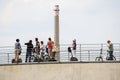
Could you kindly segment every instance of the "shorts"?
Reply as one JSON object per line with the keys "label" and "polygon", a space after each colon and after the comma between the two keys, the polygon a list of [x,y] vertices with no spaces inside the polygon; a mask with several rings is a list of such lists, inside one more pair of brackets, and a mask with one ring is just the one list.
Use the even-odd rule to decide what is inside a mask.
{"label": "shorts", "polygon": [[21,49],[15,49],[15,53],[20,54],[21,53]]}

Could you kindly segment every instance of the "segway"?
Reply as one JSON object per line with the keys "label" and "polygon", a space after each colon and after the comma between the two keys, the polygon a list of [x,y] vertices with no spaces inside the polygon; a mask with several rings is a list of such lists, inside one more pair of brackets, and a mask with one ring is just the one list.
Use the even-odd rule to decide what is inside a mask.
{"label": "segway", "polygon": [[78,61],[78,60],[75,56],[74,58],[72,52],[71,47],[68,47],[68,53],[71,53],[72,57],[71,55],[70,61]]}
{"label": "segway", "polygon": [[[16,62],[15,59],[11,59],[13,60],[10,62],[14,63],[22,63],[22,59],[19,57],[19,58]],[[21,50],[18,55],[19,56],[21,55]]]}

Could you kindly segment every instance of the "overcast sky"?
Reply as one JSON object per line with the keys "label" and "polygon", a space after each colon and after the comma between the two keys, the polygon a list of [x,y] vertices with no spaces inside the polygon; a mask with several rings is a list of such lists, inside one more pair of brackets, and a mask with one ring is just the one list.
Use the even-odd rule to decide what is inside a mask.
{"label": "overcast sky", "polygon": [[78,44],[94,44],[105,43],[108,39],[112,41],[114,43],[120,43],[120,0],[0,0],[0,46],[14,46],[14,44],[17,37],[21,40],[21,44],[24,45],[24,43],[30,41],[28,40],[32,39],[34,44],[34,37],[38,37],[40,41],[42,40],[46,43],[48,39],[48,37],[54,38],[54,17],[53,13],[54,5],[59,5],[60,9],[59,15],[60,17],[60,44],[68,44],[72,43],[72,39],[76,39]]}

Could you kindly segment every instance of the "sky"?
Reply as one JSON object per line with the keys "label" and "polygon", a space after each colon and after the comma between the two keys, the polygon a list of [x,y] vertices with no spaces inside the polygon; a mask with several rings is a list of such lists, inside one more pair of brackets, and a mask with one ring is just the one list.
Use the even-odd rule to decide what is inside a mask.
{"label": "sky", "polygon": [[60,8],[59,14],[60,40],[60,44],[71,44],[73,39],[76,39],[77,43],[80,44],[97,44],[106,43],[107,40],[111,40],[114,43],[120,43],[120,36],[119,38],[120,30],[120,0],[0,0],[0,46],[14,46],[15,41],[18,37],[20,39],[20,43],[23,45],[30,40],[33,40],[33,44],[35,44],[34,38],[38,37],[39,41],[44,41],[45,45],[49,37],[51,37],[53,41],[54,39],[54,7],[55,5],[59,5],[59,10]]}

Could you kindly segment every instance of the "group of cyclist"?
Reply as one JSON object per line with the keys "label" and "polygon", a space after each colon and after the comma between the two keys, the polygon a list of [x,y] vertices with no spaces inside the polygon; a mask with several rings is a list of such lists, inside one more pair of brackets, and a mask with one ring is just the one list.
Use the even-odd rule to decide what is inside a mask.
{"label": "group of cyclist", "polygon": [[[36,54],[37,59],[43,59],[43,57],[47,52],[48,58],[49,59],[55,59],[56,50],[56,46],[54,45],[54,41],[51,40],[51,38],[48,38],[47,46],[46,44],[45,46],[43,41],[41,41],[39,42],[38,38],[35,38],[35,43],[36,41],[35,48],[32,42],[32,40],[28,40],[30,41],[24,44],[27,46],[26,53],[25,63],[26,62],[31,62],[31,58],[33,53]],[[15,61],[17,62],[19,58],[19,56],[21,52],[22,48],[21,47],[20,40],[18,39],[16,39],[15,48]]]}

